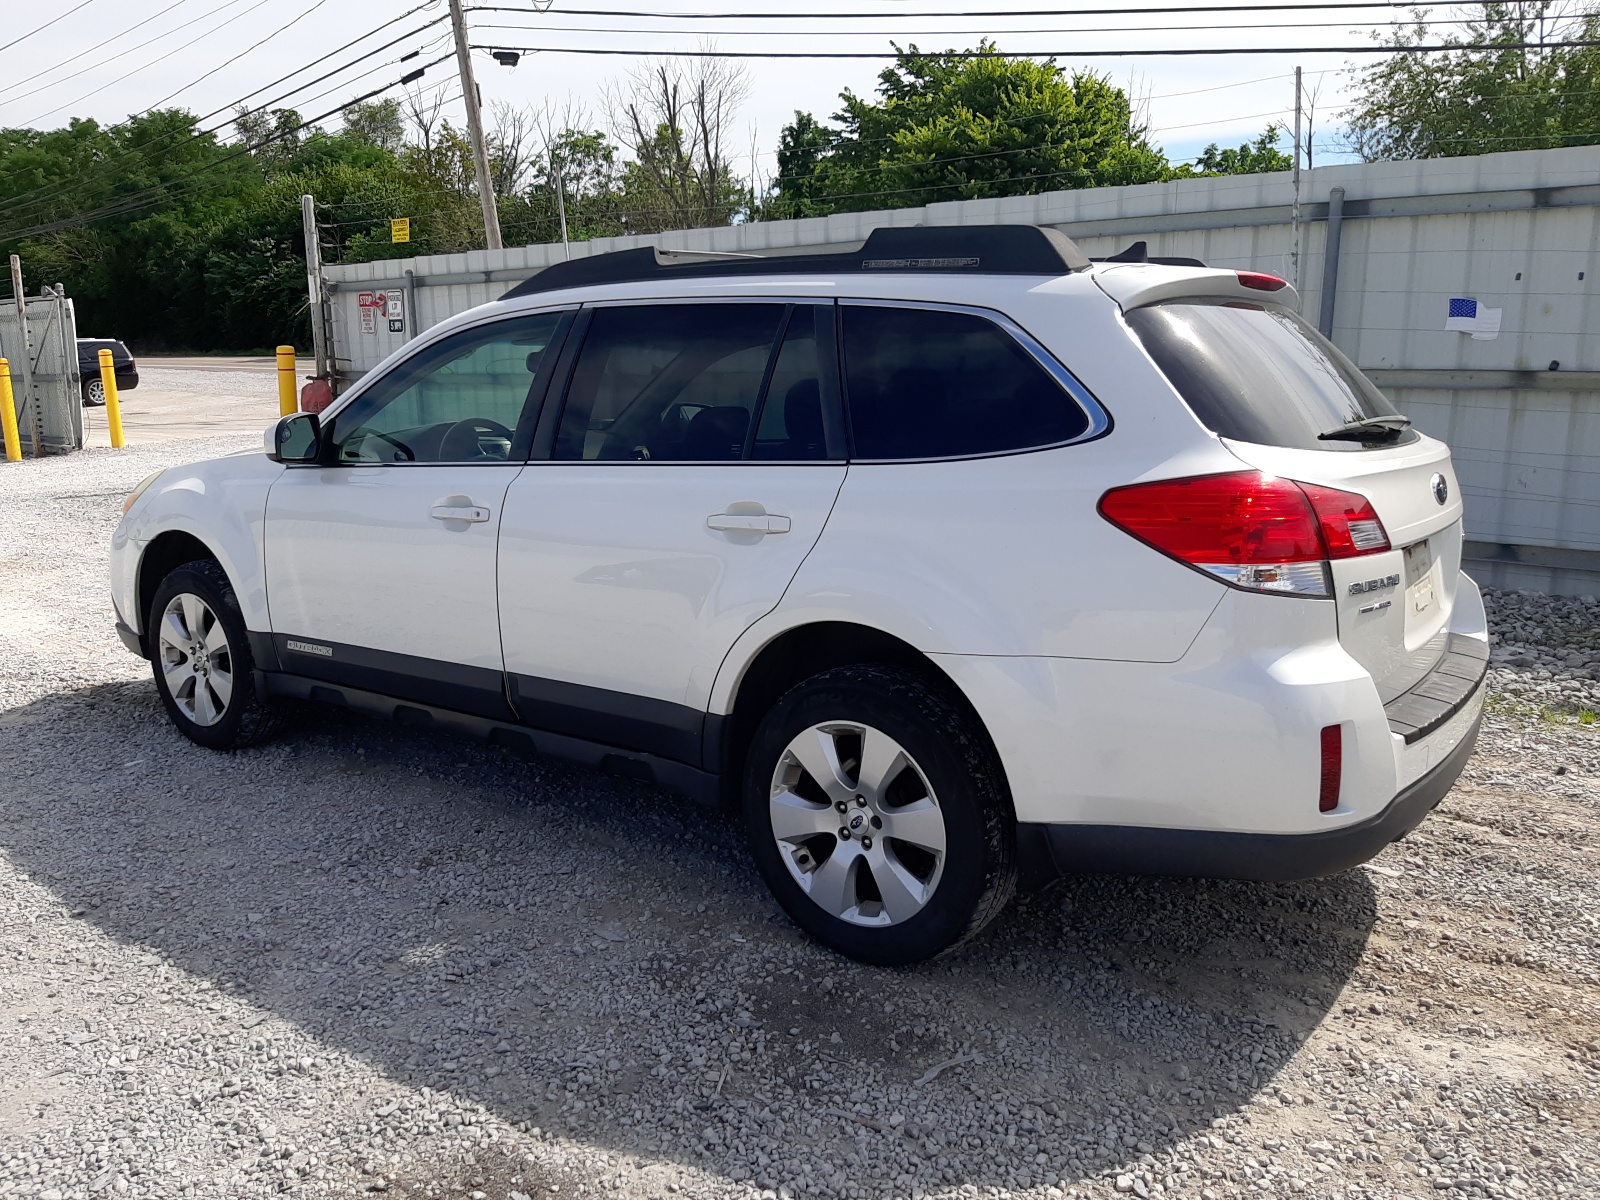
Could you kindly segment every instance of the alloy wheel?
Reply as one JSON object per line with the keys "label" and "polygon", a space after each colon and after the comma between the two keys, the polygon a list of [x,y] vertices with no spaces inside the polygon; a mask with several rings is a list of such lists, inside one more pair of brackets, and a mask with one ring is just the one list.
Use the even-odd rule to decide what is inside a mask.
{"label": "alloy wheel", "polygon": [[857,722],[830,722],[809,727],[793,738],[779,758],[769,790],[771,830],[785,866],[810,899],[834,917],[859,926],[883,926],[904,923],[924,910],[938,886],[946,858],[947,831],[943,812],[924,772],[898,742],[878,729]]}
{"label": "alloy wheel", "polygon": [[158,625],[159,661],[167,689],[181,712],[196,725],[211,726],[222,720],[234,690],[233,656],[223,625],[203,598],[186,592],[174,596],[165,607]]}

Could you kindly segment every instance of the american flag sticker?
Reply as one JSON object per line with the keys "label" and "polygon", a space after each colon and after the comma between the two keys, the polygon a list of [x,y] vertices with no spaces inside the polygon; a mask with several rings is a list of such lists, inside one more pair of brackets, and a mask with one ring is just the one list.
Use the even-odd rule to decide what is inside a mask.
{"label": "american flag sticker", "polygon": [[1475,298],[1457,298],[1448,299],[1448,309],[1444,325],[1445,331],[1457,331],[1471,334],[1474,340],[1492,340],[1497,337],[1500,330],[1503,309],[1482,307]]}

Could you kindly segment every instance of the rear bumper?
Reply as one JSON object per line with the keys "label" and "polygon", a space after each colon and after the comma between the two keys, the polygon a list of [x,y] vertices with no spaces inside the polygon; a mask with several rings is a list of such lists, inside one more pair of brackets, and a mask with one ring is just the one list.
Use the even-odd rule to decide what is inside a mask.
{"label": "rear bumper", "polygon": [[1482,717],[1475,717],[1464,735],[1436,765],[1401,791],[1375,816],[1344,827],[1300,834],[1275,834],[1100,825],[1019,823],[1017,831],[1022,886],[1035,888],[1064,873],[1108,873],[1213,878],[1284,882],[1331,875],[1363,863],[1416,827],[1451,789],[1474,750]]}

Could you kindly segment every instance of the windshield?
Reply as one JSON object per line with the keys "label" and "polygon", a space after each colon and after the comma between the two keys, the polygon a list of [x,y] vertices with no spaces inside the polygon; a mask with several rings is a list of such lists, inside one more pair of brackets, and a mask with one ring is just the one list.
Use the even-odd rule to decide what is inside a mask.
{"label": "windshield", "polygon": [[1200,421],[1220,436],[1241,441],[1290,448],[1352,452],[1415,441],[1417,434],[1374,429],[1370,440],[1343,440],[1320,437],[1351,423],[1399,415],[1387,399],[1340,350],[1294,312],[1277,306],[1234,301],[1183,300],[1137,308],[1126,314],[1127,321],[1154,360]]}

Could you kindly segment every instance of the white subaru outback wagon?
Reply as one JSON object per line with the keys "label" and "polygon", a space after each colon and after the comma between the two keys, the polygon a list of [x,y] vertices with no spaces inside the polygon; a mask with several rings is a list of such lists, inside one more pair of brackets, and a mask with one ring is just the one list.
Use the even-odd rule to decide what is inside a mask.
{"label": "white subaru outback wagon", "polygon": [[1447,446],[1416,431],[1344,355],[1295,314],[1294,293],[1278,277],[1169,261],[1090,261],[1058,231],[1002,226],[880,229],[856,253],[755,257],[624,251],[561,264],[414,339],[322,413],[290,415],[268,434],[266,451],[169,470],[141,484],[113,538],[112,584],[122,640],[147,659],[171,721],[193,741],[222,751],[265,735],[278,697],[328,701],[624,772],[742,810],[754,859],[784,910],[818,940],[862,961],[904,964],[959,946],[999,913],[1014,891],[1074,870],[1294,881],[1353,867],[1417,825],[1455,781],[1475,742],[1489,646],[1480,593],[1461,572],[1462,508]]}

